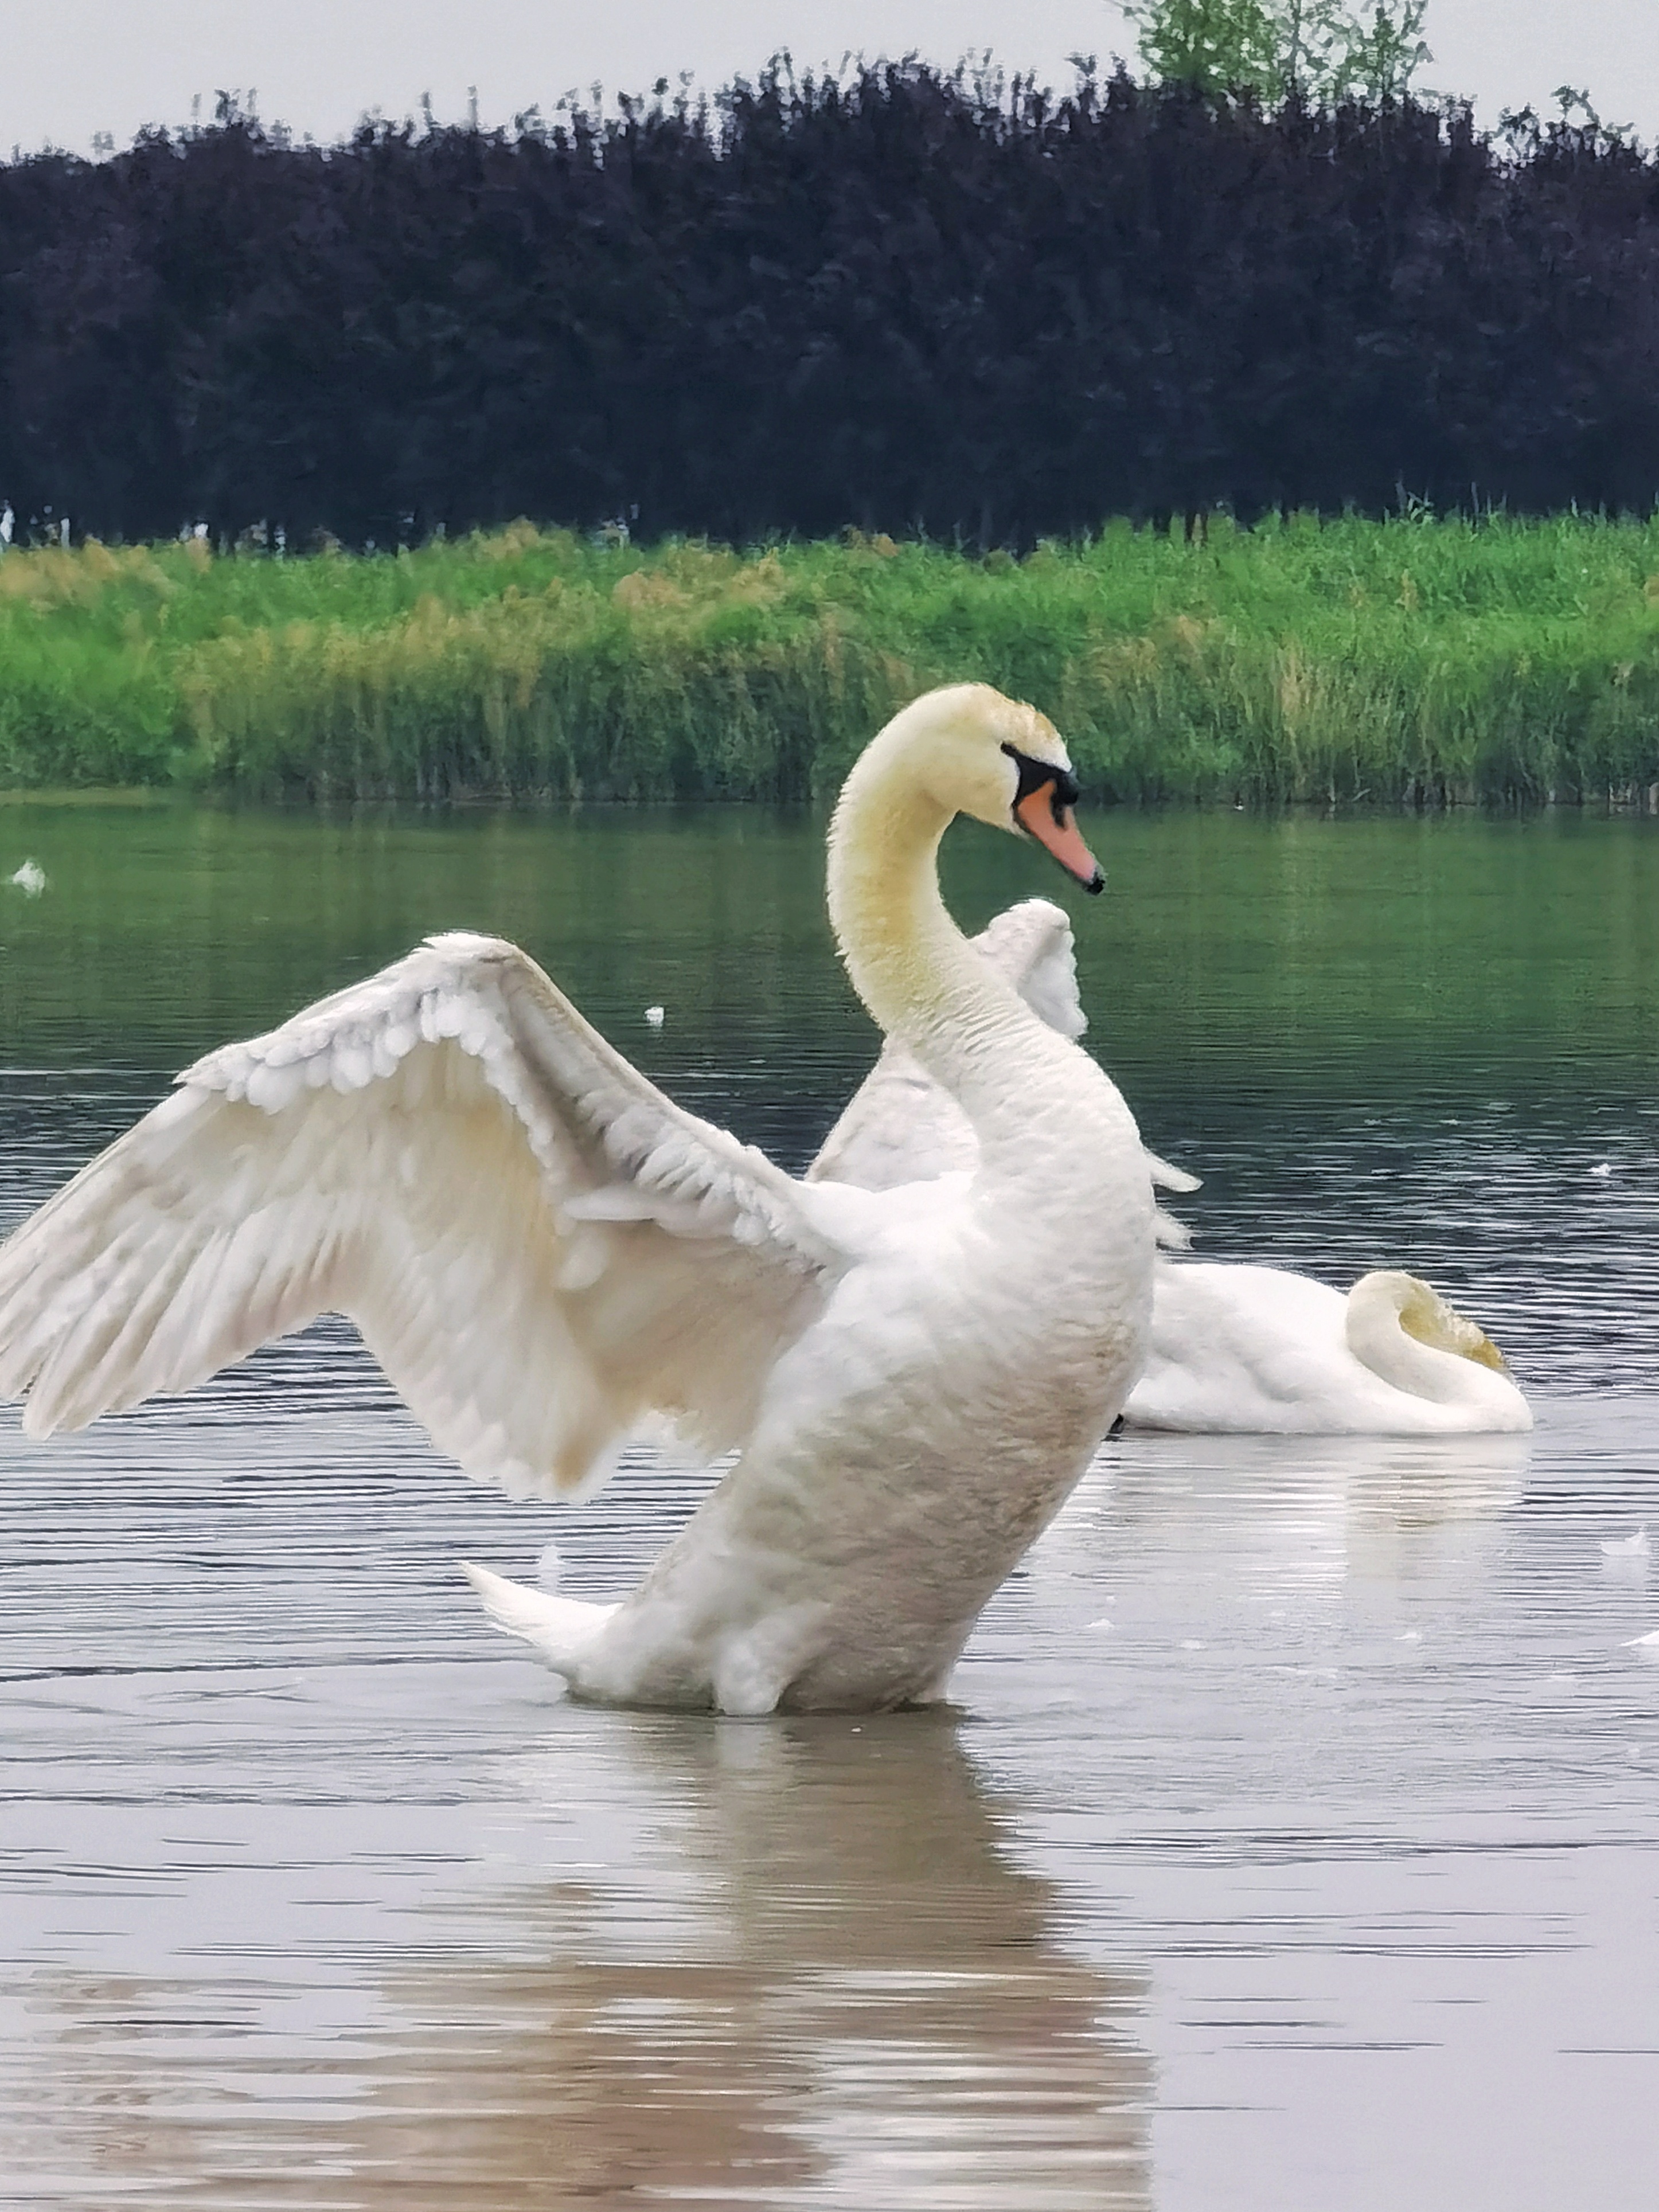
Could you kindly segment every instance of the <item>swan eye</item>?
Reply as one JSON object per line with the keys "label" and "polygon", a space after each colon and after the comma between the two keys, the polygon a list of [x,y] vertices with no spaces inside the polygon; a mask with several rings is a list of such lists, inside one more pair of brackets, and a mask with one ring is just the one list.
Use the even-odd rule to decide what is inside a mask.
{"label": "swan eye", "polygon": [[1066,811],[1077,805],[1080,796],[1079,787],[1071,771],[1024,754],[1011,744],[1004,743],[1000,749],[1015,763],[1018,780],[1012,808],[1018,820],[1020,805],[1046,786],[1050,787],[1050,806],[1056,828],[1063,828]]}

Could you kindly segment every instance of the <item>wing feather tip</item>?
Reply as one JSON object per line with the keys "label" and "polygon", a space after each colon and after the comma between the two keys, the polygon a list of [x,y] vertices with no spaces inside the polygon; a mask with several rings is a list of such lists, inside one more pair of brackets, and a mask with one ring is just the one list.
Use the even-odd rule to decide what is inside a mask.
{"label": "wing feather tip", "polygon": [[1188,1194],[1202,1188],[1202,1178],[1175,1166],[1146,1149],[1143,1155],[1154,1187],[1182,1194]]}

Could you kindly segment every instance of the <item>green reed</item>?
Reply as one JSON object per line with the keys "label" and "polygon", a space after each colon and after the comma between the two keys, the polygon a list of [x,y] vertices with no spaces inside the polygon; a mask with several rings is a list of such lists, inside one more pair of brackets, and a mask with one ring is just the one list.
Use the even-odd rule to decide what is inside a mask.
{"label": "green reed", "polygon": [[0,558],[0,783],[184,785],[260,797],[798,798],[830,790],[872,728],[915,691],[941,681],[981,677],[1046,708],[1066,733],[1091,793],[1126,800],[1428,803],[1557,798],[1650,801],[1659,781],[1659,522],[1292,520],[1247,532],[1212,521],[1206,541],[1114,525],[1086,545],[1043,545],[1023,560],[860,538],[738,553],[696,544],[606,546],[527,526],[385,556],[214,556],[204,544],[11,550]]}

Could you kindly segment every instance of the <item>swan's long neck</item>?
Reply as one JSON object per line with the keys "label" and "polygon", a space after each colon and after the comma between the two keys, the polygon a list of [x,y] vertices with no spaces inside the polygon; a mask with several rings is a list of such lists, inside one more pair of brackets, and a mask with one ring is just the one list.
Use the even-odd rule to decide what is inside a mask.
{"label": "swan's long neck", "polygon": [[1035,1061],[1073,1051],[1031,1013],[1015,991],[966,940],[944,907],[938,883],[938,848],[952,814],[928,793],[901,757],[878,739],[860,761],[844,788],[829,836],[828,898],[830,917],[853,985],[884,1033],[908,1045],[930,1075],[959,1101],[975,1127],[983,1153],[1030,1138],[1020,1108]]}
{"label": "swan's long neck", "polygon": [[1380,1378],[1419,1398],[1440,1404],[1485,1404],[1497,1396],[1507,1399],[1515,1389],[1503,1371],[1502,1358],[1480,1328],[1447,1304],[1430,1285],[1403,1272],[1380,1271],[1362,1278],[1350,1292],[1344,1326],[1350,1350]]}

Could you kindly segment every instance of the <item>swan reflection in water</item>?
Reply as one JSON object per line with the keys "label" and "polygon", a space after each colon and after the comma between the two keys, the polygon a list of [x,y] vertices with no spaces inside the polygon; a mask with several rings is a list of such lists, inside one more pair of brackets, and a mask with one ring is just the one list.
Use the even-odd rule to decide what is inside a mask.
{"label": "swan reflection in water", "polygon": [[1009,1809],[984,1790],[946,1712],[747,1723],[565,1711],[541,1747],[511,1759],[536,1857],[555,1844],[569,1871],[436,1905],[416,1918],[415,1960],[384,1972],[369,2033],[300,2050],[204,2028],[227,2017],[225,1986],[82,1984],[58,1995],[70,2020],[37,2045],[60,2127],[56,2169],[82,2151],[106,2182],[170,2186],[190,2204],[350,2208],[396,2204],[404,2212],[650,2203],[785,2206],[1140,2212],[1151,2203],[1146,2131],[1153,2074],[1136,2038],[1141,1983],[1098,1971],[1062,1948],[1054,1887],[1008,1855]]}
{"label": "swan reflection in water", "polygon": [[1534,1442],[1527,1433],[1434,1437],[1224,1435],[1179,1436],[1125,1429],[1112,1440],[1061,1515],[1062,1524],[1105,1513],[1122,1531],[1166,1537],[1272,1573],[1276,1565],[1297,1571],[1310,1534],[1344,1572],[1389,1574],[1408,1554],[1416,1577],[1445,1552],[1486,1553],[1500,1539],[1503,1516],[1523,1494]]}
{"label": "swan reflection in water", "polygon": [[[1014,1855],[1024,1778],[1092,1847],[1069,1864],[1109,1884],[1113,1841],[1148,1831],[1231,1838],[1246,1806],[1261,1830],[1320,1824],[1334,1791],[1375,1791],[1396,1769],[1391,1730],[1375,1741],[1308,1687],[1330,1657],[1443,1726],[1447,1711],[1429,1675],[1375,1673],[1365,1639],[1439,1614],[1454,1637],[1498,1580],[1529,1440],[1124,1437],[1114,1441],[988,1621],[965,1686],[994,1723],[1016,1794],[988,1790],[961,1746],[977,1732],[945,1712],[739,1722],[557,1706],[528,1666],[431,1668],[418,1701],[388,1679],[373,1695],[374,1734],[332,1741],[330,1709],[364,1697],[362,1668],[283,1674],[286,1697],[212,1675],[168,1692],[168,1726],[234,1734],[229,1696],[257,1704],[278,1796],[301,1740],[316,1776],[304,1812],[227,1799],[213,1818],[246,1832],[208,1860],[128,1866],[146,1897],[213,1880],[245,1854],[267,1869],[245,1930],[204,1911],[162,1974],[73,1978],[59,1967],[26,1985],[29,2039],[10,2041],[0,2144],[0,2169],[33,2182],[39,2203],[101,2206],[120,2191],[172,2205],[454,2212],[649,2202],[902,2212],[1149,2212],[1156,2069],[1146,2050],[1144,1983],[1073,1954],[1063,1931],[1124,1911],[1092,1890],[1068,1897]],[[142,1764],[163,1836],[178,1832],[166,1808],[202,1779],[149,1748]],[[465,1816],[466,1850],[422,1806],[458,1790],[483,1809]],[[59,1922],[124,1911],[106,1891],[88,1907],[65,1873]],[[308,1910],[319,1888],[361,1899],[321,1936]],[[507,1696],[501,1753],[479,1752],[471,1732]],[[141,1940],[145,1908],[103,1942],[106,1957]],[[363,1840],[389,1802],[398,1833],[383,1854]],[[1108,1610],[1117,1633],[1085,1632]]]}
{"label": "swan reflection in water", "polygon": [[1224,1694],[1233,1705],[1277,1694],[1256,1669],[1274,1633],[1312,1631],[1346,1664],[1357,1656],[1353,1638],[1384,1626],[1395,1635],[1431,1617],[1460,1621],[1487,1600],[1504,1570],[1513,1511],[1524,1495],[1534,1442],[1526,1433],[1438,1437],[1188,1436],[1126,1429],[1113,1438],[1028,1559],[1028,1599],[1079,1623],[1103,1613],[1138,1640],[1112,1644],[1113,1682],[1122,1694],[1137,1660],[1161,1668],[1170,1640],[1198,1627],[1216,1656],[1231,1651],[1238,1663]]}

